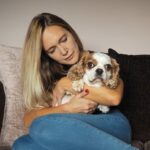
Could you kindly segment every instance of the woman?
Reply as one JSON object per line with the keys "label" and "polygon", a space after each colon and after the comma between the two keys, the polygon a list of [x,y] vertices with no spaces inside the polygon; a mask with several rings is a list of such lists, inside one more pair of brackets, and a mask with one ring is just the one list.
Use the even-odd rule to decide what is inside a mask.
{"label": "woman", "polygon": [[[25,126],[29,128],[29,134],[21,137],[14,142],[12,149],[15,150],[49,150],[75,150],[79,149],[96,150],[104,150],[108,149],[119,150],[119,149],[126,150],[136,149],[130,145],[131,139],[131,131],[130,126],[126,118],[117,110],[112,110],[107,114],[92,114],[99,103],[110,106],[118,106],[121,100],[123,92],[123,83],[120,78],[120,83],[116,89],[110,89],[106,87],[96,88],[92,88],[85,85],[85,90],[80,93],[75,93],[71,87],[72,83],[66,76],[68,69],[79,60],[84,50],[81,41],[71,26],[62,19],[52,14],[43,13],[34,17],[29,27],[25,41],[23,57],[23,90],[26,104],[28,111],[24,118]],[[59,101],[63,96],[66,90],[74,93],[75,95],[70,102],[59,106]]]}

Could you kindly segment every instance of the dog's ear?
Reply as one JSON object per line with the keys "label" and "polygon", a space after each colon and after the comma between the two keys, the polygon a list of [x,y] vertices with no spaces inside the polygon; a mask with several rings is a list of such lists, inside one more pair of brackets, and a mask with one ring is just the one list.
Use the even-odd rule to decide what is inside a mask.
{"label": "dog's ear", "polygon": [[83,78],[85,71],[85,67],[88,57],[89,59],[90,52],[86,51],[85,51],[81,53],[83,54],[82,55],[78,63],[74,65],[70,68],[68,73],[67,76],[68,78],[74,81],[75,80],[79,80]]}
{"label": "dog's ear", "polygon": [[116,59],[111,58],[112,68],[112,78],[118,78],[119,76],[120,66],[119,68],[119,63],[117,63]]}
{"label": "dog's ear", "polygon": [[84,51],[82,54],[82,56],[79,62],[79,65],[83,66],[84,69],[85,67],[85,66],[87,62],[87,61],[91,55],[89,54],[92,54],[88,51]]}
{"label": "dog's ear", "polygon": [[78,64],[73,65],[71,68],[70,68],[68,72],[67,77],[73,81],[82,79],[84,74],[84,70],[82,66]]}
{"label": "dog's ear", "polygon": [[112,70],[112,74],[111,79],[107,81],[106,85],[111,88],[116,88],[118,86],[119,82],[119,73],[120,69],[119,65],[115,59],[111,58]]}

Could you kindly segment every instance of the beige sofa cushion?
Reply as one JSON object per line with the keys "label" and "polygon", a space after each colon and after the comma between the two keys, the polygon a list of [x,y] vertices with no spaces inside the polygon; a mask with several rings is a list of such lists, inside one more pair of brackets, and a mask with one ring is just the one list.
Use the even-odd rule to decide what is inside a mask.
{"label": "beige sofa cushion", "polygon": [[0,139],[0,145],[12,145],[12,144],[17,137],[23,134],[24,134],[23,125],[23,118],[25,110],[22,93],[20,78],[21,72],[20,74],[21,64],[21,56],[22,50],[19,48],[12,47],[1,45],[0,46],[0,80],[3,84],[6,98],[4,112],[3,124],[2,127]]}

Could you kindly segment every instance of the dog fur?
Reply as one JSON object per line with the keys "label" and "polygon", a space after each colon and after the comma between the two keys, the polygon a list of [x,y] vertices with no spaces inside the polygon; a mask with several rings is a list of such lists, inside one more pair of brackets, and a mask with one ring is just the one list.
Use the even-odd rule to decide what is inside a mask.
{"label": "dog fur", "polygon": [[[89,86],[97,87],[98,88],[102,86],[106,86],[110,88],[116,88],[118,84],[119,80],[119,69],[120,71],[119,65],[116,60],[112,58],[106,54],[98,52],[84,51],[86,52],[83,52],[82,56],[78,63],[72,66],[69,70],[67,76],[73,81],[72,86],[75,91],[81,92],[84,88],[84,84],[86,84]],[[104,105],[98,105],[98,109],[104,113],[106,113],[109,111],[109,107]],[[64,99],[63,97],[62,103],[66,103],[71,95],[70,93],[68,95],[67,93]]]}

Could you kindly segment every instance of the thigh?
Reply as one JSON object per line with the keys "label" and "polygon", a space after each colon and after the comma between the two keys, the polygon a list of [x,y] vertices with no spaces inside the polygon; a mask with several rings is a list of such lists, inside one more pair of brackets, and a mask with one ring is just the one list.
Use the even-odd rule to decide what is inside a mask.
{"label": "thigh", "polygon": [[103,131],[124,141],[128,143],[131,143],[131,128],[129,122],[125,116],[120,112],[117,110],[111,110],[109,113],[105,114],[102,113],[98,114],[88,114],[80,116],[77,115],[73,117],[76,117],[83,121],[84,121]]}
{"label": "thigh", "polygon": [[29,135],[25,135],[20,137],[13,143],[12,148],[12,150],[47,150],[46,148],[40,147],[42,146],[36,143],[35,144],[35,140],[34,142],[33,140]]}
{"label": "thigh", "polygon": [[40,117],[33,122],[30,128],[30,136],[38,143],[40,142],[43,147],[46,147],[48,150],[51,146],[54,150],[75,150],[79,149],[94,150],[100,150],[98,149],[104,150],[108,149],[119,150],[119,149],[126,150],[136,150],[130,145],[115,137],[93,126],[86,122],[79,119],[66,117],[66,115],[50,115],[48,116]]}
{"label": "thigh", "polygon": [[55,118],[59,117],[72,118],[77,119],[81,121],[85,122],[103,131],[124,141],[128,143],[131,143],[131,128],[129,123],[125,116],[120,112],[117,110],[111,110],[109,113],[105,114],[99,113],[101,114],[54,114],[46,116],[47,117],[55,117]]}

